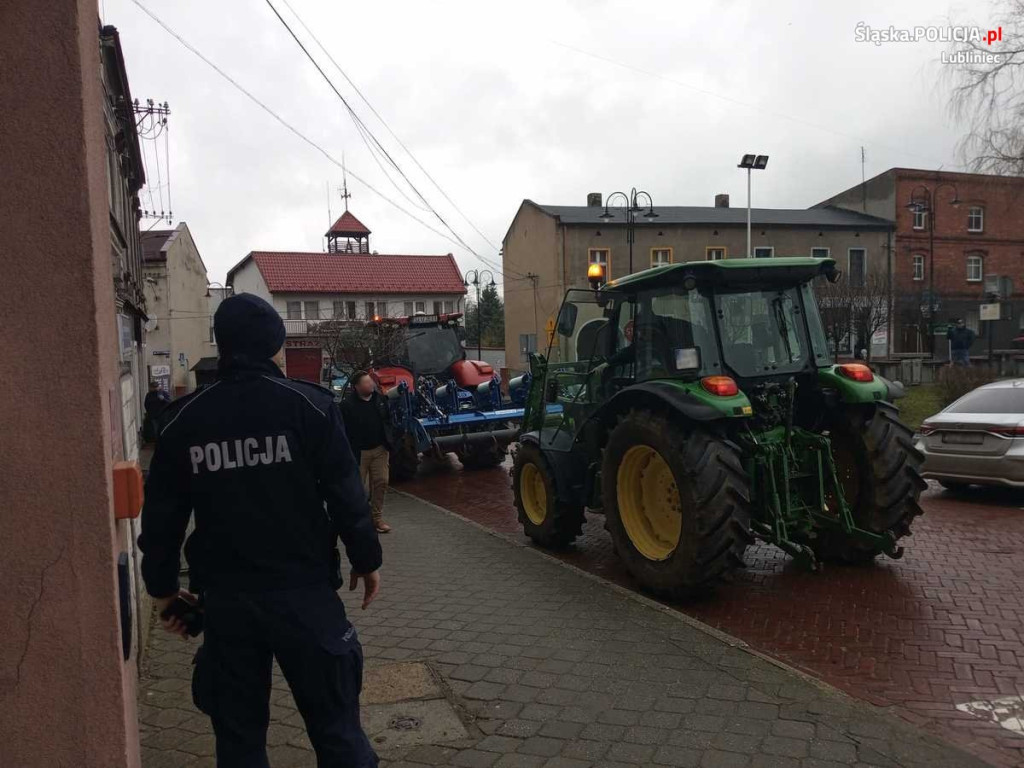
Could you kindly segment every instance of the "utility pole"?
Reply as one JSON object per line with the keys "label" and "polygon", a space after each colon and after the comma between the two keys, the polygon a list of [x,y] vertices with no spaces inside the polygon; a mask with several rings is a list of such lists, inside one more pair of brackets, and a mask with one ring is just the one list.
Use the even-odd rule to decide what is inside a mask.
{"label": "utility pole", "polygon": [[[633,187],[629,196],[622,192],[613,192],[606,198],[604,214],[599,215],[601,219],[607,222],[614,218],[614,214],[610,212],[609,207],[611,200],[617,196],[621,196],[625,202],[624,210],[629,254],[629,274],[633,274],[633,245],[635,238],[635,232],[636,214],[641,211],[642,207],[639,203],[641,197],[646,197],[647,203],[647,210],[643,215],[649,222],[658,216],[653,207],[653,201],[649,193]],[[612,274],[606,274],[605,279],[610,280]]]}

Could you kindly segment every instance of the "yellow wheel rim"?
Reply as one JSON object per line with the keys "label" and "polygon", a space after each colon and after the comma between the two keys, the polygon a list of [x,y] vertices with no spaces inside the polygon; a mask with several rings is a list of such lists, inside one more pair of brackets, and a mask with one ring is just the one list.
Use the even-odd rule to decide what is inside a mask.
{"label": "yellow wheel rim", "polygon": [[682,526],[679,490],[670,468],[658,451],[648,445],[635,445],[625,452],[617,471],[617,499],[620,518],[627,535],[638,552],[650,561],[661,561],[670,557],[679,544]]}
{"label": "yellow wheel rim", "polygon": [[537,525],[543,524],[547,514],[547,495],[542,473],[534,463],[524,463],[520,475],[520,495],[525,513],[531,522]]}

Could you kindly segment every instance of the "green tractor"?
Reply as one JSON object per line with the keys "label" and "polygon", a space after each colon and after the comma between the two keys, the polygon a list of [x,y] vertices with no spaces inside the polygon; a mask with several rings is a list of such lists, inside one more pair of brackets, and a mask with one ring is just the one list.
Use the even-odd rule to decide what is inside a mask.
{"label": "green tractor", "polygon": [[811,570],[824,561],[864,563],[882,553],[898,559],[925,484],[919,473],[922,459],[891,401],[902,394],[901,387],[878,377],[864,364],[833,364],[812,286],[816,279],[838,280],[841,276],[832,259],[778,258],[695,262],[658,267],[588,290],[567,291],[547,357],[531,355],[532,383],[511,473],[518,516],[526,534],[543,547],[562,548],[581,535],[585,509],[602,513],[617,552],[633,576],[647,589],[670,597],[686,597],[705,591],[742,564],[745,548],[756,538],[774,544]]}

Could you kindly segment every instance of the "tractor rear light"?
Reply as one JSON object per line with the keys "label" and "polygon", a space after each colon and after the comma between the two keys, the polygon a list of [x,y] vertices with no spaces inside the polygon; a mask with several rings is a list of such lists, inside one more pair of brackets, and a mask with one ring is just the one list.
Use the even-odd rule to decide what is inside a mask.
{"label": "tractor rear light", "polygon": [[701,379],[701,386],[708,392],[714,395],[724,397],[729,397],[737,395],[739,391],[737,383],[730,376],[709,376]]}
{"label": "tractor rear light", "polygon": [[857,382],[868,383],[874,381],[874,374],[868,366],[860,363],[841,364],[838,368],[838,372],[845,377]]}

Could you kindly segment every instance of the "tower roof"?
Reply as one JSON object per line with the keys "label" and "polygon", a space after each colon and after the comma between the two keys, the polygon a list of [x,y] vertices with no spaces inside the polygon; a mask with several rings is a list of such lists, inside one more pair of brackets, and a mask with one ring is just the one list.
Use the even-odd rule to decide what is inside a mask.
{"label": "tower roof", "polygon": [[346,236],[362,236],[370,234],[370,230],[364,225],[352,214],[346,210],[335,222],[325,235],[329,237],[335,235]]}

